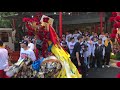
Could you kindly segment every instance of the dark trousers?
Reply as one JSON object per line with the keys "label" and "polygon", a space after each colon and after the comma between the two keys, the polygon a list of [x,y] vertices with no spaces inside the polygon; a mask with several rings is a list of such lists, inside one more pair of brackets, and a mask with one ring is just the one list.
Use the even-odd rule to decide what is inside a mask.
{"label": "dark trousers", "polygon": [[96,60],[95,62],[95,58],[91,53],[90,60],[90,67],[94,68],[95,66]]}
{"label": "dark trousers", "polygon": [[86,78],[87,68],[87,67],[84,62],[84,58],[82,56],[80,59],[81,66],[78,66],[78,64],[77,59],[73,59],[71,58],[72,61],[77,68],[77,69],[81,71],[82,77],[82,78]]}
{"label": "dark trousers", "polygon": [[91,67],[94,68],[95,68],[96,60],[96,58],[92,56],[92,60]]}
{"label": "dark trousers", "polygon": [[103,66],[104,64],[109,65],[110,59],[110,52],[106,52],[108,53],[105,53],[105,57],[103,61]]}
{"label": "dark trousers", "polygon": [[97,67],[99,68],[103,67],[102,66],[103,59],[102,56],[95,56],[95,60],[97,64]]}

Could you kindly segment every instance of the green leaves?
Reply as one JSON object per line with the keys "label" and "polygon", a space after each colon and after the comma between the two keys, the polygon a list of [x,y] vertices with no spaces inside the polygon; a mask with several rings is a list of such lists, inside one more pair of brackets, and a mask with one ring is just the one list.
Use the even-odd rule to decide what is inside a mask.
{"label": "green leaves", "polygon": [[113,59],[117,59],[116,56],[117,55],[111,55],[110,58]]}
{"label": "green leaves", "polygon": [[111,59],[120,60],[120,52],[119,53],[112,55],[112,53],[110,57]]}
{"label": "green leaves", "polygon": [[[15,12],[0,12],[0,28],[11,28],[12,26],[11,27],[12,21],[10,19],[6,19],[5,17],[12,16],[14,16],[18,14]],[[11,19],[12,19],[12,18],[11,17]]]}
{"label": "green leaves", "polygon": [[11,24],[10,20],[0,20],[0,28],[8,28],[12,27]]}
{"label": "green leaves", "polygon": [[17,12],[0,12],[0,16],[3,17],[14,16],[18,14]]}

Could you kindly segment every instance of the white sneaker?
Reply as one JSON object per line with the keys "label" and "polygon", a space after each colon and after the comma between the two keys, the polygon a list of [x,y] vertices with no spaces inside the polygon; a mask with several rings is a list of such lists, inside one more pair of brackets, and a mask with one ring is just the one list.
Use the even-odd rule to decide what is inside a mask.
{"label": "white sneaker", "polygon": [[102,68],[104,68],[104,65],[102,65]]}
{"label": "white sneaker", "polygon": [[90,66],[88,64],[88,69],[90,69]]}
{"label": "white sneaker", "polygon": [[107,65],[105,65],[109,68],[111,66]]}

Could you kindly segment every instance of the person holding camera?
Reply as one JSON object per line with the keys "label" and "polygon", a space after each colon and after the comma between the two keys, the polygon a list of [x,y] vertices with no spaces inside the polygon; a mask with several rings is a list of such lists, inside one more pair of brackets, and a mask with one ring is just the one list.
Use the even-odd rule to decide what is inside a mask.
{"label": "person holding camera", "polygon": [[78,43],[77,41],[74,47],[73,51],[71,55],[71,59],[73,63],[74,63],[78,70],[80,70],[83,78],[87,77],[86,76],[86,67],[84,61],[83,53],[85,48],[84,49],[83,38],[81,35],[77,37],[78,41]]}

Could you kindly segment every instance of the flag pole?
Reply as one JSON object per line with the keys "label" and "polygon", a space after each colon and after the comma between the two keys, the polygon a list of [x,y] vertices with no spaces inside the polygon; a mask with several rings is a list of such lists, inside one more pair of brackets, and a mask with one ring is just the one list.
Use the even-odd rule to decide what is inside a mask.
{"label": "flag pole", "polygon": [[62,41],[62,12],[59,12],[59,32],[60,38]]}

